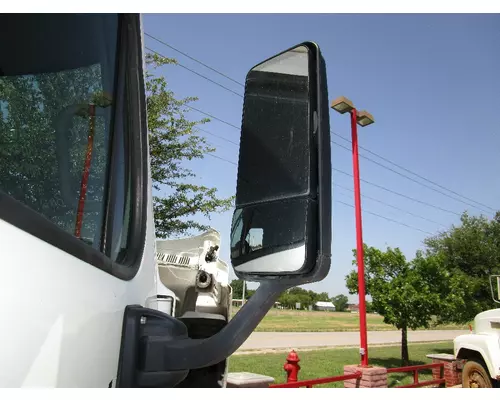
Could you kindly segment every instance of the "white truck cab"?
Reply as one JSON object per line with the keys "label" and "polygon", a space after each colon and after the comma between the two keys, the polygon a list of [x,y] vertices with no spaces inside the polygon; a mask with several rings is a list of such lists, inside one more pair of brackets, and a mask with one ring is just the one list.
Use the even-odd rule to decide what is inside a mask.
{"label": "white truck cab", "polygon": [[235,206],[230,240],[231,263],[238,278],[261,283],[256,292],[234,317],[230,318],[231,291],[227,281],[227,265],[217,258],[218,233],[211,230],[198,237],[177,241],[161,241],[155,237],[146,99],[143,30],[140,14],[2,14],[0,48],[0,262],[3,274],[0,283],[0,387],[224,387],[227,358],[241,346],[275,302],[280,293],[290,287],[322,280],[329,272],[331,255],[331,170],[329,112],[325,62],[316,43],[303,42],[260,63],[250,70],[246,78]]}
{"label": "white truck cab", "polygon": [[[474,319],[474,327],[472,333],[458,336],[454,340],[454,354],[457,360],[461,360],[463,364],[462,379],[462,386],[468,388],[483,388],[500,387],[500,308],[497,308],[478,313]],[[500,303],[500,276],[491,276],[490,280],[493,298],[495,302]]]}

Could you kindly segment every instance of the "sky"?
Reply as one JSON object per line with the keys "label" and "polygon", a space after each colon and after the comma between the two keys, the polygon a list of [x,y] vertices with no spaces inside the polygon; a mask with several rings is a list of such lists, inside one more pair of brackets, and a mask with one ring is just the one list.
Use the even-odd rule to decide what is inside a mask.
{"label": "sky", "polygon": [[[362,195],[364,243],[378,248],[399,247],[410,260],[423,245],[423,239],[460,222],[458,217],[465,210],[474,215],[484,214],[491,217],[500,198],[500,186],[498,180],[500,139],[497,115],[500,109],[500,51],[500,15],[435,14],[372,14],[223,14],[145,14],[144,31],[241,83],[250,69],[261,61],[306,40],[314,41],[319,45],[326,62],[329,99],[343,95],[352,100],[358,109],[366,109],[374,116],[376,123],[359,131],[361,191]],[[356,302],[357,296],[348,294],[344,278],[352,269],[352,251],[356,246],[354,209],[345,204],[354,205],[352,176],[333,171],[333,225],[332,262],[329,274],[324,280],[303,287],[332,295],[347,294],[351,302]],[[195,96],[199,99],[193,106],[237,127],[241,125],[242,98],[181,67],[172,65],[157,69],[154,74],[163,74],[177,98]],[[195,183],[218,188],[220,196],[232,196],[236,189],[236,165],[208,156],[185,165],[196,173]],[[332,167],[352,175],[349,117],[331,111],[330,119],[332,138]],[[145,45],[243,96],[243,87],[146,36]],[[211,221],[198,217],[221,233],[220,257],[229,263],[229,237],[232,211],[212,215]],[[200,131],[218,151],[214,154],[237,164],[238,146]],[[239,130],[212,118],[202,129],[239,144]],[[192,111],[187,115],[194,120],[204,118],[202,114]],[[438,187],[411,174],[408,170],[442,186]],[[416,182],[421,182],[445,194],[427,188]],[[459,197],[446,189],[468,198]],[[230,279],[236,278],[231,269]]]}

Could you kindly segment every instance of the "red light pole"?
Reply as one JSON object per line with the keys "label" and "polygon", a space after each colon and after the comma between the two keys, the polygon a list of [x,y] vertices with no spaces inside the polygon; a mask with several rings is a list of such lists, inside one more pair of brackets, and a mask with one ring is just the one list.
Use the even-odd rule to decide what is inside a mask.
{"label": "red light pole", "polygon": [[365,286],[364,255],[363,247],[362,224],[361,199],[360,190],[359,163],[357,125],[358,124],[363,127],[373,123],[374,119],[368,112],[364,111],[358,112],[351,101],[344,97],[340,97],[332,102],[331,108],[342,114],[349,112],[351,116],[352,152],[353,164],[354,189],[355,205],[356,232],[357,252],[358,278],[359,309],[360,321],[360,345],[361,367],[368,367],[368,351],[367,334],[366,311]]}

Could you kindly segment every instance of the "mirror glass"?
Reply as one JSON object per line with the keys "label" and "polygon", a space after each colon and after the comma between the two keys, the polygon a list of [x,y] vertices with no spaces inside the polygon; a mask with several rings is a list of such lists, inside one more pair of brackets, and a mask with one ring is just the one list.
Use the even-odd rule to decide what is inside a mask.
{"label": "mirror glass", "polygon": [[247,75],[245,92],[238,172],[236,203],[231,232],[231,259],[236,272],[254,274],[290,274],[301,270],[304,265],[308,246],[306,232],[315,208],[311,204],[311,187],[315,171],[311,157],[312,125],[309,48],[302,45],[280,54],[254,67]]}
{"label": "mirror glass", "polygon": [[240,151],[237,200],[239,204],[250,204],[308,193],[310,164],[309,157],[309,130],[309,94],[308,49],[303,45],[267,61],[253,68],[247,75]]}

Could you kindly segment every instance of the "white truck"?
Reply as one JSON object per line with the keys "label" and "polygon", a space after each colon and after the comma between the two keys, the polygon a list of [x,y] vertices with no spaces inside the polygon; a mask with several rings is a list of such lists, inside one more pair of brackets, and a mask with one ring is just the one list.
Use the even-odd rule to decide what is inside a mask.
{"label": "white truck", "polygon": [[[454,339],[454,356],[462,367],[462,386],[465,388],[485,388],[500,387],[500,308],[495,308],[477,314],[474,320],[474,326],[473,330],[470,334],[460,335]],[[490,277],[490,283],[493,301],[500,304],[500,276],[495,275]]]}
{"label": "white truck", "polygon": [[[157,292],[157,309],[182,321],[187,327],[189,336],[193,338],[206,338],[212,336],[226,326],[231,317],[232,291],[229,281],[229,269],[227,264],[219,258],[220,242],[220,233],[212,228],[198,235],[185,238],[169,240],[156,239],[156,257],[158,269]],[[195,381],[197,386],[210,387],[225,387],[228,367],[227,358],[207,370],[191,370],[185,380],[177,387],[190,387]]]}
{"label": "white truck", "polygon": [[[261,283],[255,293],[233,318],[229,318],[230,291],[224,286],[227,269],[216,256],[214,232],[207,233],[205,238],[167,243],[156,239],[148,127],[142,18],[138,14],[1,14],[0,65],[0,246],[2,277],[0,281],[0,387],[132,387],[136,388],[223,387],[228,357],[241,346],[285,289],[325,279],[331,265],[331,168],[329,110],[325,62],[317,44],[305,41],[259,63],[248,71],[244,93],[235,205],[230,234],[230,260],[237,278]],[[230,55],[243,49],[219,47]]]}

